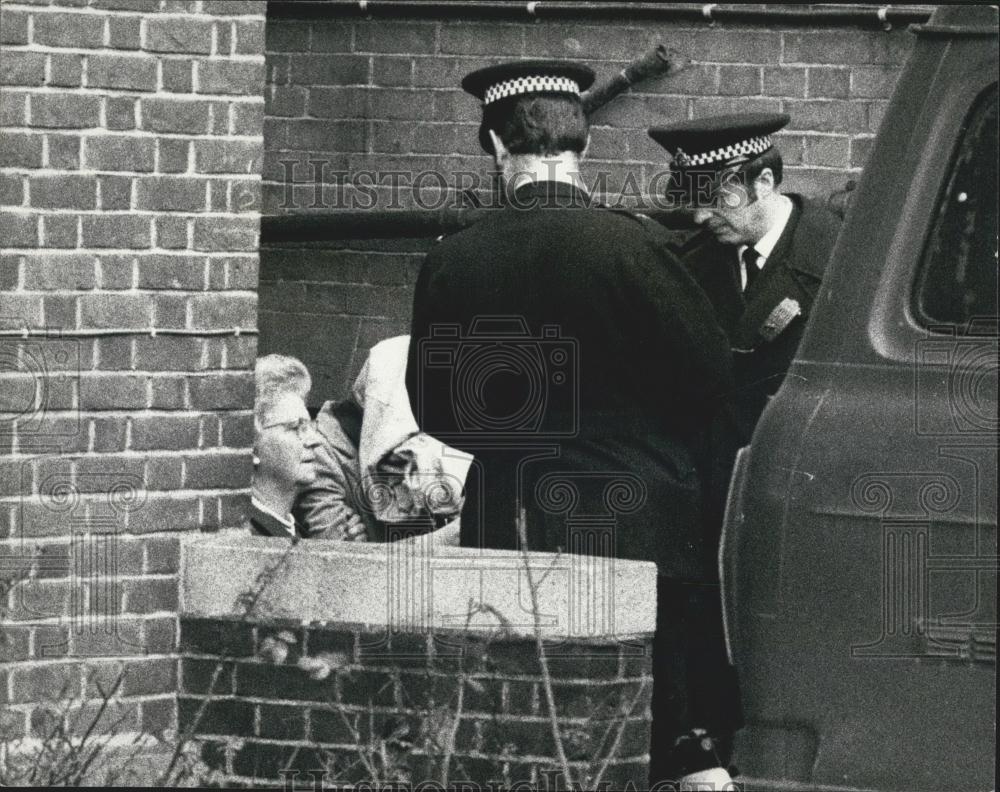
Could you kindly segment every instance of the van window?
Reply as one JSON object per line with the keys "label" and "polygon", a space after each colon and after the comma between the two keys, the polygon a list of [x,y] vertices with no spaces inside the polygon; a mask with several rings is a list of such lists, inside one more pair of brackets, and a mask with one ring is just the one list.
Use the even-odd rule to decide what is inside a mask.
{"label": "van window", "polygon": [[934,220],[925,250],[916,292],[917,317],[926,325],[954,325],[958,331],[997,317],[998,183],[998,91],[995,83],[977,97],[963,125],[947,183]]}

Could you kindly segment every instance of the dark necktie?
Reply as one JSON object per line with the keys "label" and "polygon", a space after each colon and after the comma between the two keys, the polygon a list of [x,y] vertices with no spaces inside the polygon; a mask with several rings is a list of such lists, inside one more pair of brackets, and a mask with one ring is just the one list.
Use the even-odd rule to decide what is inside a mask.
{"label": "dark necktie", "polygon": [[742,252],[742,260],[744,264],[746,272],[746,286],[744,291],[749,290],[760,271],[757,265],[757,261],[759,254],[753,246],[749,246]]}

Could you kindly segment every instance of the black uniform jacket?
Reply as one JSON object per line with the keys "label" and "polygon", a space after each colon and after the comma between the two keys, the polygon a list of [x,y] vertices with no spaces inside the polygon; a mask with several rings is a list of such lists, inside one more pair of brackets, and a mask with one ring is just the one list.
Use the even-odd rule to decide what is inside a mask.
{"label": "black uniform jacket", "polygon": [[[769,396],[776,393],[795,355],[828,260],[841,226],[841,221],[833,212],[798,195],[790,194],[793,210],[785,229],[752,286],[744,293],[741,288],[739,260],[736,247],[719,243],[708,231],[698,232],[681,251],[681,259],[712,301],[720,322],[731,340],[736,388],[732,400],[747,442]],[[786,325],[781,306],[790,312],[799,311]]]}
{"label": "black uniform jacket", "polygon": [[700,447],[715,397],[732,388],[730,352],[707,298],[670,250],[659,226],[628,213],[587,207],[588,196],[561,182],[537,182],[519,188],[511,205],[488,213],[482,221],[441,241],[427,256],[416,285],[407,378],[412,409],[422,430],[477,458],[467,478],[460,539],[464,546],[516,548],[518,508],[524,507],[529,548],[658,561],[661,573],[692,581],[713,577],[714,548],[701,531],[701,494],[694,449]]}

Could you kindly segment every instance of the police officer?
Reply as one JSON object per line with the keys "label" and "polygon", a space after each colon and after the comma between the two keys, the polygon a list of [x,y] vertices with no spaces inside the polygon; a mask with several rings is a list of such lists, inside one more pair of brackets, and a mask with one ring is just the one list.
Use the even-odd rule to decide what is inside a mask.
{"label": "police officer", "polygon": [[[497,65],[468,74],[461,85],[483,103],[480,143],[495,159],[506,203],[472,226],[444,239],[427,254],[416,286],[406,384],[420,429],[473,456],[461,519],[461,543],[468,547],[517,548],[518,515],[523,508],[529,548],[656,561],[661,592],[669,590],[673,603],[659,612],[684,621],[691,592],[716,578],[715,546],[702,530],[700,478],[693,449],[700,447],[715,399],[732,388],[729,345],[705,294],[647,223],[631,214],[597,208],[578,173],[590,136],[579,96],[595,79],[590,69],[564,61],[537,60]],[[701,725],[688,717],[684,673],[661,679],[659,668],[671,674],[685,664],[683,644],[663,641],[655,652],[656,686],[677,716],[662,726],[656,753],[664,755],[679,731]],[[575,527],[595,516],[615,526],[610,535],[597,526],[583,536]]]}
{"label": "police officer", "polygon": [[769,397],[777,391],[795,355],[841,223],[833,212],[796,194],[781,192],[783,161],[770,136],[790,122],[785,114],[739,114],[697,119],[649,129],[649,135],[673,156],[672,195],[694,210],[694,220],[703,228],[681,251],[682,259],[713,302],[720,321],[731,339],[738,392],[734,402],[744,438],[748,439]]}

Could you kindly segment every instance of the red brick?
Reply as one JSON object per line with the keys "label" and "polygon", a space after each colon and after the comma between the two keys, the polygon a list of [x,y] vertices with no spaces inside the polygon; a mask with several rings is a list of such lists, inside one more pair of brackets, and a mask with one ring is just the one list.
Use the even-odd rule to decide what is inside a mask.
{"label": "red brick", "polygon": [[253,420],[251,415],[221,415],[222,438],[221,443],[223,447],[238,448],[246,448],[250,446],[253,440]]}
{"label": "red brick", "polygon": [[48,134],[47,138],[48,142],[48,167],[66,170],[75,170],[80,168],[80,135]]}
{"label": "red brick", "polygon": [[155,52],[205,54],[211,53],[212,24],[210,20],[180,18],[176,17],[162,18],[153,17],[148,20],[145,49]]}
{"label": "red brick", "polygon": [[264,82],[264,63],[260,62],[216,60],[196,62],[196,75],[197,93],[250,95],[255,96],[263,94]]}
{"label": "red brick", "polygon": [[82,409],[140,409],[146,406],[146,378],[141,376],[127,375],[103,375],[101,376],[82,376],[80,382],[80,405]]}
{"label": "red brick", "polygon": [[[275,18],[267,21],[265,28],[265,50],[269,53],[296,52],[304,52],[308,51],[310,29],[313,25],[308,22]],[[323,27],[332,32],[333,36],[342,39],[340,51],[347,51],[350,47],[351,31],[350,26],[341,22],[334,22],[325,24],[314,23],[316,28]]]}
{"label": "red brick", "polygon": [[31,123],[33,127],[62,128],[93,128],[99,126],[100,118],[100,98],[96,96],[58,92],[33,95],[31,105]]}
{"label": "red brick", "polygon": [[235,53],[246,54],[255,55],[264,53],[264,36],[265,26],[263,18],[252,20],[240,20],[235,23],[236,39]]}
{"label": "red brick", "polygon": [[0,215],[0,238],[4,239],[6,247],[38,247],[38,216],[3,211]]}
{"label": "red brick", "polygon": [[181,59],[171,59],[161,61],[161,66],[163,89],[170,92],[191,93],[193,84],[193,61]]}
{"label": "red brick", "polygon": [[225,293],[215,293],[194,296],[191,300],[193,326],[197,328],[242,327],[251,327],[255,324],[254,320],[257,301],[257,294],[241,295]]}
{"label": "red brick", "polygon": [[179,571],[180,561],[180,540],[178,536],[159,536],[151,537],[145,542],[146,550],[146,572],[153,574],[172,574]]}
{"label": "red brick", "polygon": [[136,181],[136,207],[141,210],[166,211],[199,212],[206,210],[206,182],[202,179],[175,177],[164,177],[160,178],[143,178]]}
{"label": "red brick", "polygon": [[8,8],[0,8],[0,44],[11,44],[20,45],[28,43],[28,13],[21,11],[15,11]]}
{"label": "red brick", "polygon": [[[0,642],[0,663],[17,662],[25,660],[30,657],[29,649],[31,628],[26,625],[18,625],[4,624],[3,638]],[[0,691],[0,701],[4,700],[5,691]],[[7,680],[0,680],[1,685]]]}
{"label": "red brick", "polygon": [[[268,116],[287,116],[292,117],[304,115],[307,92],[304,88],[296,86],[285,87],[281,86],[269,85],[265,91],[265,110]],[[273,146],[273,141],[269,139],[269,144]],[[312,93],[316,92],[315,88]]]}
{"label": "red brick", "polygon": [[186,378],[182,376],[162,376],[152,378],[152,393],[149,406],[154,409],[161,409],[172,410],[181,409],[186,406]]}
{"label": "red brick", "polygon": [[104,16],[94,15],[46,12],[34,14],[34,26],[33,41],[38,44],[57,47],[68,47],[90,49],[101,47],[103,43]]}
{"label": "red brick", "polygon": [[199,440],[199,421],[197,416],[149,415],[139,415],[132,418],[131,447],[136,450],[146,451],[151,450],[172,450],[197,448]]}
{"label": "red brick", "polygon": [[[139,261],[139,271],[138,286],[143,289],[172,289],[201,290],[204,285],[205,260],[203,256],[181,255],[156,255],[142,257]],[[178,338],[170,340],[175,343]],[[155,342],[159,339],[148,339]]]}
{"label": "red brick", "polygon": [[152,172],[154,164],[155,148],[153,140],[144,138],[137,138],[126,135],[87,137],[85,143],[85,162],[87,167],[105,171],[121,171]]}
{"label": "red brick", "polygon": [[43,234],[44,246],[51,248],[74,248],[78,246],[78,224],[76,216],[59,214],[53,214],[43,217]]}
{"label": "red brick", "polygon": [[135,16],[128,16],[108,15],[109,35],[109,46],[114,49],[129,50],[138,50],[140,46],[140,18]]}
{"label": "red brick", "polygon": [[290,59],[289,73],[292,83],[305,86],[324,85],[368,85],[369,65],[368,57],[353,55],[312,55],[304,56],[292,55]]}
{"label": "red brick", "polygon": [[891,97],[899,72],[897,67],[873,67],[855,66],[851,68],[850,93],[851,97],[885,99]]}
{"label": "red brick", "polygon": [[372,119],[426,119],[428,112],[426,91],[381,89],[372,91],[370,95],[370,111]]}
{"label": "red brick", "polygon": [[243,451],[238,453],[226,453],[216,454],[208,453],[185,457],[185,472],[184,487],[190,489],[234,489],[249,486],[252,469],[248,452]]}
{"label": "red brick", "polygon": [[382,57],[374,59],[372,80],[374,85],[393,87],[407,87],[411,85],[412,81],[413,64],[411,59],[403,57]]}
{"label": "red brick", "polygon": [[258,136],[262,134],[264,117],[264,102],[256,101],[254,102],[240,102],[232,104],[232,133],[236,135]]}
{"label": "red brick", "polygon": [[42,665],[20,667],[12,669],[12,703],[39,702],[73,698],[80,694],[81,688],[80,666],[74,663],[51,663]]}
{"label": "red brick", "polygon": [[450,88],[459,88],[462,79],[465,75],[476,69],[484,67],[491,63],[489,59],[428,57],[414,59],[413,85],[417,87]]}
{"label": "red brick", "polygon": [[32,206],[36,208],[53,208],[92,209],[96,208],[96,180],[90,176],[60,175],[58,176],[36,176],[31,179],[30,186]]}
{"label": "red brick", "polygon": [[135,109],[136,103],[134,99],[127,97],[110,97],[106,100],[105,111],[106,126],[110,130],[125,130],[134,129],[136,125],[135,118]]}
{"label": "red brick", "polygon": [[297,150],[333,152],[365,152],[366,123],[362,121],[324,121],[303,119],[287,123],[289,149]]}
{"label": "red brick", "polygon": [[186,326],[187,303],[188,299],[185,295],[181,295],[161,292],[154,296],[154,317],[153,322],[155,326],[166,328],[180,328]]}
{"label": "red brick", "polygon": [[159,617],[142,620],[142,644],[146,652],[153,654],[164,654],[176,651],[177,643],[176,639],[177,619],[175,615],[174,617]]}
{"label": "red brick", "polygon": [[190,144],[190,140],[169,138],[165,139],[160,138],[157,142],[157,171],[161,173],[182,173],[188,171]]}
{"label": "red brick", "polygon": [[805,136],[805,149],[804,164],[813,165],[845,168],[849,166],[849,155],[850,139],[846,137],[834,136]]}
{"label": "red brick", "polygon": [[141,101],[142,128],[153,131],[193,134],[206,134],[209,129],[209,102],[204,100],[158,99],[149,98]]}
{"label": "red brick", "polygon": [[0,85],[39,86],[43,84],[45,76],[45,55],[41,53],[7,49],[4,53],[4,57],[0,61]]}
{"label": "red brick", "polygon": [[257,0],[205,0],[203,7],[203,12],[210,15],[217,16],[261,16],[264,12]]}
{"label": "red brick", "polygon": [[5,206],[20,206],[24,199],[24,180],[18,175],[5,173],[0,175],[0,205]]}
{"label": "red brick", "polygon": [[905,59],[911,46],[906,36],[894,33],[888,35],[881,33],[855,32],[851,35],[832,35],[827,32],[808,32],[804,33],[784,33],[784,49],[782,61],[787,63],[846,64],[901,64]]}
{"label": "red brick", "polygon": [[105,705],[96,702],[84,704],[70,711],[67,720],[70,733],[77,737],[88,733],[100,735],[125,734],[137,730],[139,723],[138,702],[113,701]]}
{"label": "red brick", "polygon": [[157,86],[157,60],[140,55],[130,56],[108,55],[101,54],[88,56],[87,85],[93,87],[124,89],[140,91],[155,91]]}
{"label": "red brick", "polygon": [[174,697],[164,699],[145,700],[140,703],[142,731],[148,734],[161,734],[167,731],[176,729],[176,701]]}
{"label": "red brick", "polygon": [[719,95],[755,96],[762,94],[762,77],[760,68],[748,66],[721,66],[719,70]]}
{"label": "red brick", "polygon": [[84,216],[83,221],[83,243],[84,247],[103,248],[124,248],[137,249],[151,247],[151,219],[145,216],[111,215],[104,216]]}
{"label": "red brick", "polygon": [[145,486],[146,490],[175,491],[181,489],[183,482],[183,465],[181,459],[174,457],[149,458],[146,465]]}
{"label": "red brick", "polygon": [[[782,104],[782,100],[770,98],[716,97],[695,97],[692,102],[694,110],[694,117],[732,113],[757,112],[780,112]],[[791,104],[791,101],[784,104]]]}
{"label": "red brick", "polygon": [[847,99],[849,92],[851,74],[850,69],[832,68],[809,68],[808,73],[808,97]]}
{"label": "red brick", "polygon": [[251,373],[192,376],[189,381],[191,404],[194,409],[207,410],[252,409],[254,397],[254,385]]}
{"label": "red brick", "polygon": [[101,418],[93,419],[94,433],[93,452],[115,452],[124,450],[126,441],[125,422],[124,418]]}
{"label": "red brick", "polygon": [[132,202],[132,180],[125,176],[105,176],[98,179],[100,190],[100,208],[107,210],[126,210],[131,208]]}
{"label": "red brick", "polygon": [[805,96],[805,69],[783,66],[763,66],[763,94],[770,96],[783,96],[801,98]]}
{"label": "red brick", "polygon": [[225,140],[199,140],[195,142],[196,168],[199,173],[229,173],[234,174],[259,172],[263,151],[261,141]]}
{"label": "red brick", "polygon": [[[164,612],[177,611],[178,601],[178,582],[176,578],[160,579],[144,578],[140,579],[123,581],[122,585],[124,590],[124,611],[128,613],[139,613],[146,614]],[[155,690],[150,692],[166,692],[161,690]]]}
{"label": "red brick", "polygon": [[430,54],[434,52],[436,32],[436,25],[432,23],[408,22],[392,22],[367,20],[356,24],[354,50],[360,52],[418,54]]}
{"label": "red brick", "polygon": [[27,94],[13,93],[2,93],[0,96],[0,125],[7,127],[18,127],[25,126],[27,117],[26,106]]}
{"label": "red brick", "polygon": [[0,138],[0,167],[37,168],[42,165],[42,136],[33,134],[6,132]]}
{"label": "red brick", "polygon": [[251,251],[256,249],[259,223],[256,217],[238,217],[231,216],[222,218],[196,218],[194,228],[194,249],[204,251]]}
{"label": "red brick", "polygon": [[81,55],[67,53],[65,54],[54,54],[50,56],[50,75],[48,85],[64,87],[79,87],[82,82],[82,67],[83,59]]}
{"label": "red brick", "polygon": [[165,216],[159,216],[155,221],[157,246],[166,249],[182,249],[187,247],[188,231],[188,219],[183,217]]}
{"label": "red brick", "polygon": [[[129,531],[138,534],[188,530],[197,528],[200,522],[200,509],[198,499],[192,496],[177,496],[173,493],[161,495],[150,493],[145,506],[139,514],[129,516]],[[149,645],[147,641],[147,650],[154,651]]]}
{"label": "red brick", "polygon": [[38,257],[30,256],[25,259],[23,270],[24,284],[25,289],[33,290],[71,289],[76,290],[94,288],[96,280],[95,273],[95,258],[88,254],[57,254]]}
{"label": "red brick", "polygon": [[838,132],[842,133],[867,131],[868,122],[865,105],[854,102],[836,100],[824,101],[805,101],[787,100],[784,107],[791,116],[790,129],[805,131],[830,132]]}

